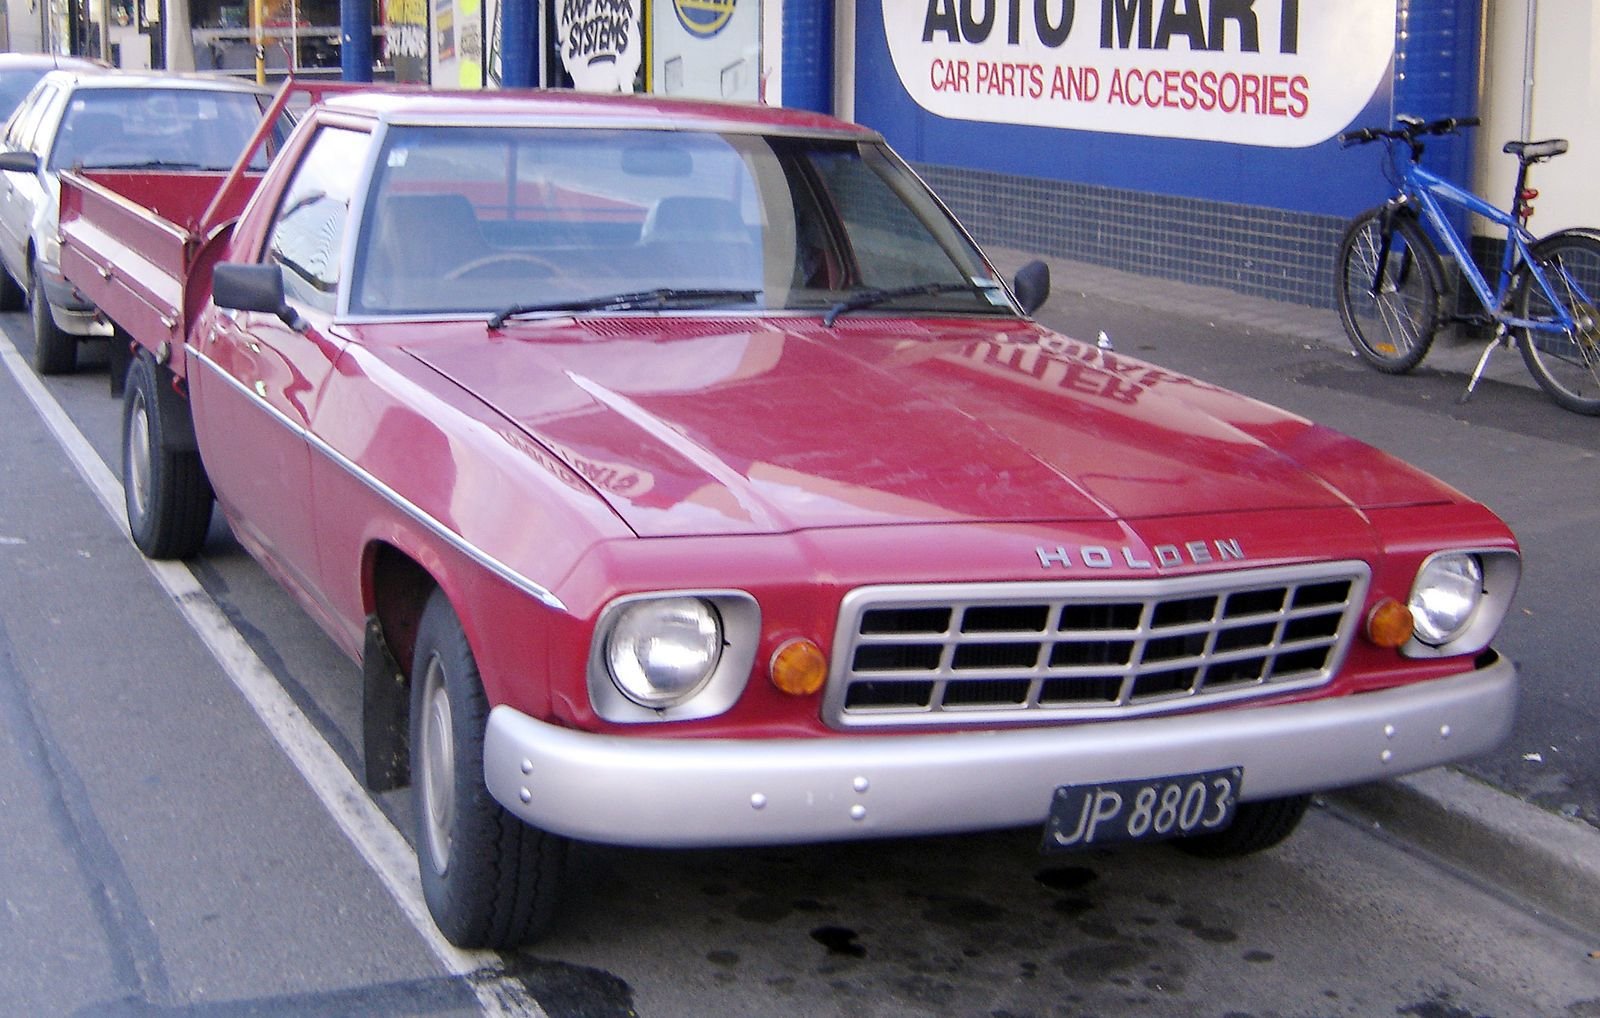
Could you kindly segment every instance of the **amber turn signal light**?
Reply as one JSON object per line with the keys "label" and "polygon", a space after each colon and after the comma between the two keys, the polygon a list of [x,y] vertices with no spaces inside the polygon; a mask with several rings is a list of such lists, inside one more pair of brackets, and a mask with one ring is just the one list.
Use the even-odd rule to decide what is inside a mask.
{"label": "amber turn signal light", "polygon": [[786,642],[774,653],[770,663],[770,677],[773,684],[779,691],[792,695],[801,696],[814,694],[824,686],[828,668],[827,660],[821,649],[813,641],[796,638]]}
{"label": "amber turn signal light", "polygon": [[1407,606],[1391,598],[1384,598],[1376,604],[1367,618],[1366,633],[1370,641],[1380,647],[1392,649],[1400,647],[1410,640],[1413,633],[1414,623],[1411,611]]}

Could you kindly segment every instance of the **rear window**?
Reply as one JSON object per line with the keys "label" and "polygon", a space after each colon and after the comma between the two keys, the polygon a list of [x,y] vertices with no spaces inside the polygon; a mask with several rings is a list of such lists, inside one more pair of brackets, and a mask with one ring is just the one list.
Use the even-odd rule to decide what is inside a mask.
{"label": "rear window", "polygon": [[[249,92],[213,92],[189,89],[78,89],[68,102],[48,162],[48,168],[229,170],[252,135],[265,107],[266,99]],[[264,170],[268,155],[259,152],[251,168]]]}

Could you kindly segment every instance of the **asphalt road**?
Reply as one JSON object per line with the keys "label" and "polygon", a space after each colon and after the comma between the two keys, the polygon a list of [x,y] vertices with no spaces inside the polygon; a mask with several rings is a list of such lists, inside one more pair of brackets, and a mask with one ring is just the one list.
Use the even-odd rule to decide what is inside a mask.
{"label": "asphalt road", "polygon": [[[663,853],[584,847],[563,926],[546,942],[509,956],[456,952],[439,942],[418,909],[404,795],[368,799],[356,786],[357,671],[239,550],[220,523],[192,568],[150,569],[121,533],[115,479],[118,413],[95,369],[40,385],[1,342],[0,425],[7,437],[0,517],[0,1015],[517,1014],[564,1016],[1214,1015],[1219,1016],[1600,1016],[1600,935],[1559,928],[1335,808],[1317,808],[1286,846],[1251,859],[1209,864],[1162,847],[1043,859],[1036,831],[764,851]],[[1338,358],[1303,350],[1286,375],[1269,366],[1274,346],[1243,336],[1231,366],[1168,364],[1296,387],[1301,376],[1342,378]],[[1139,308],[1118,319],[1103,299],[1091,309],[1124,345],[1179,343],[1185,333],[1173,322],[1138,339]],[[1527,650],[1558,652],[1567,635],[1525,615]],[[31,346],[25,317],[0,315],[0,327],[24,357]],[[1353,384],[1314,386],[1338,401],[1371,401]],[[1061,291],[1059,314],[1076,314],[1071,291]]]}

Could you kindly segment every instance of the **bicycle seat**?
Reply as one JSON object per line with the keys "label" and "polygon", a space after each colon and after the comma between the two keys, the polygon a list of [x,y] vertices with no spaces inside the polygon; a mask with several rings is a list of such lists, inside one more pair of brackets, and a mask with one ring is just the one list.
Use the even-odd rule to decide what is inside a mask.
{"label": "bicycle seat", "polygon": [[1549,139],[1538,141],[1509,141],[1504,146],[1503,151],[1527,162],[1538,162],[1565,153],[1569,148],[1567,139]]}

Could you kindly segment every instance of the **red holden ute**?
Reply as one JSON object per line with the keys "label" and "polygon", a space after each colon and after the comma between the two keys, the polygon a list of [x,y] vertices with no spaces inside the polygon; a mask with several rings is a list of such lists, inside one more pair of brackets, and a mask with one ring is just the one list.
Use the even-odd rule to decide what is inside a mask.
{"label": "red holden ute", "polygon": [[1312,794],[1481,754],[1506,736],[1515,701],[1515,668],[1490,647],[1521,573],[1515,538],[1490,511],[1434,478],[1313,422],[1042,327],[1031,318],[1050,286],[1039,262],[1005,281],[948,211],[873,131],[812,114],[752,107],[568,94],[431,95],[376,92],[334,95],[308,112],[224,239],[183,285],[194,323],[174,342],[121,322],[139,343],[125,398],[129,522],[145,550],[164,556],[198,551],[213,492],[238,538],[364,668],[366,777],[374,788],[414,788],[420,877],[439,928],[457,945],[511,945],[541,932],[553,918],[572,841],[644,846],[766,845],[1037,826],[1045,851],[1168,838],[1203,856],[1256,852],[1289,835]]}

